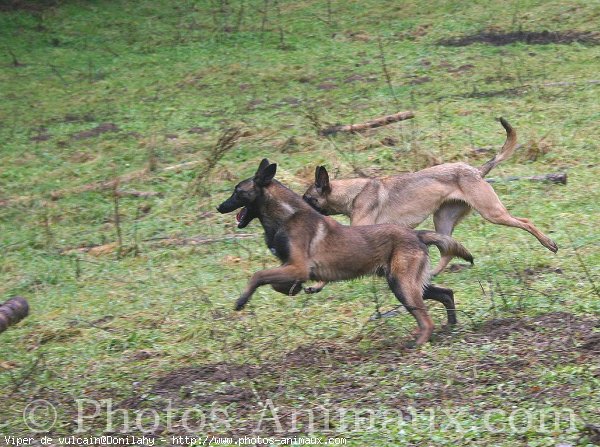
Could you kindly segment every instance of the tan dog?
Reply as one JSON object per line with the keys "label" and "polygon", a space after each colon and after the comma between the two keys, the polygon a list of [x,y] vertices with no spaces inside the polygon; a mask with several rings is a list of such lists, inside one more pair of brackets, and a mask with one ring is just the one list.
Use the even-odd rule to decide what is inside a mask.
{"label": "tan dog", "polygon": [[366,275],[377,274],[386,277],[390,288],[398,299],[417,321],[419,332],[416,342],[419,346],[428,341],[434,328],[433,322],[424,305],[423,298],[441,301],[447,309],[449,323],[455,323],[453,294],[452,290],[429,285],[429,263],[427,245],[436,245],[445,257],[458,256],[472,263],[472,257],[466,249],[451,237],[441,235],[431,231],[418,231],[390,224],[359,226],[354,227],[342,225],[333,219],[320,214],[307,204],[300,196],[273,179],[277,166],[264,159],[254,176],[238,184],[230,198],[217,207],[220,213],[228,213],[241,208],[237,215],[238,227],[245,227],[253,218],[258,217],[263,226],[267,245],[283,264],[279,267],[258,272],[253,275],[244,291],[236,303],[236,310],[242,309],[259,286],[270,284],[280,292],[298,293],[303,283],[309,280],[328,281],[348,280]]}
{"label": "tan dog", "polygon": [[[463,163],[447,163],[411,173],[381,178],[363,178],[330,180],[326,169],[322,165],[316,168],[315,183],[308,188],[303,199],[317,210],[325,214],[343,214],[351,218],[351,225],[365,225],[385,223],[393,223],[414,228],[432,214],[436,232],[446,235],[451,235],[455,227],[473,208],[490,222],[523,229],[535,236],[544,246],[553,252],[558,250],[557,245],[533,225],[530,220],[511,216],[498,197],[493,189],[483,178],[487,174],[498,164],[510,156],[515,150],[517,143],[516,131],[502,117],[500,121],[507,133],[507,139],[500,152],[492,159],[479,168]],[[433,272],[434,275],[440,273],[450,261],[450,256],[443,256]],[[320,284],[308,289],[312,292],[318,292],[324,284]]]}

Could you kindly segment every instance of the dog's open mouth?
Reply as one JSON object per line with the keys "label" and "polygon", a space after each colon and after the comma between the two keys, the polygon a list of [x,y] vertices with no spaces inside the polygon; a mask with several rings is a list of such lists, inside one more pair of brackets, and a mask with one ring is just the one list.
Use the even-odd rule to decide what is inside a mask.
{"label": "dog's open mouth", "polygon": [[236,215],[236,221],[238,225],[239,228],[241,224],[245,222],[245,219],[247,215],[248,211],[247,207],[243,206],[240,210]]}

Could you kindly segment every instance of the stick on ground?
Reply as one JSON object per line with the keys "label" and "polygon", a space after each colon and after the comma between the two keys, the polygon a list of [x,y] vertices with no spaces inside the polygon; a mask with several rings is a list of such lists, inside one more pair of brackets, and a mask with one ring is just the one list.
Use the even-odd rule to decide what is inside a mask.
{"label": "stick on ground", "polygon": [[405,111],[394,114],[381,117],[362,123],[347,125],[338,125],[329,127],[320,131],[321,136],[329,136],[341,132],[348,132],[352,133],[357,132],[361,132],[366,130],[380,127],[404,120],[410,119],[414,117],[414,112],[410,111]]}
{"label": "stick on ground", "polygon": [[541,182],[546,182],[566,185],[567,181],[567,173],[550,173],[548,174],[535,176],[525,177],[517,177],[495,178],[490,178],[485,180],[489,183],[494,183],[510,181],[516,181],[523,180]]}

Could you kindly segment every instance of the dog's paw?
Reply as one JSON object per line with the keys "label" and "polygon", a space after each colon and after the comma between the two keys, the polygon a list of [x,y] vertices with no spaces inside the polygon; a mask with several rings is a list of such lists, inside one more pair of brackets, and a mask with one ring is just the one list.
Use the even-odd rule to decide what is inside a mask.
{"label": "dog's paw", "polygon": [[322,291],[322,288],[316,287],[305,287],[304,290],[306,294],[313,294],[318,293]]}
{"label": "dog's paw", "polygon": [[240,311],[245,307],[248,300],[244,297],[240,297],[236,302],[234,308],[235,311]]}
{"label": "dog's paw", "polygon": [[548,246],[547,248],[554,253],[556,253],[558,250],[558,246],[554,241],[550,240],[549,241]]}

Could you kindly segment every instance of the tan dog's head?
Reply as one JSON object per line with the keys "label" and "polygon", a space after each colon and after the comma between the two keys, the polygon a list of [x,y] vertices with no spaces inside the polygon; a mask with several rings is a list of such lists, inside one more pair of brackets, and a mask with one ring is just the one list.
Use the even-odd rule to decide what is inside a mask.
{"label": "tan dog's head", "polygon": [[323,214],[327,214],[327,208],[328,196],[331,192],[331,187],[327,170],[324,166],[317,166],[315,172],[315,182],[307,189],[302,198],[313,208]]}
{"label": "tan dog's head", "polygon": [[271,183],[276,172],[277,165],[269,163],[268,159],[263,159],[260,164],[254,176],[243,181],[237,184],[230,198],[221,203],[217,209],[221,213],[228,213],[241,208],[236,217],[238,228],[243,228],[249,224],[251,220],[258,216],[256,200],[263,194],[263,189]]}

